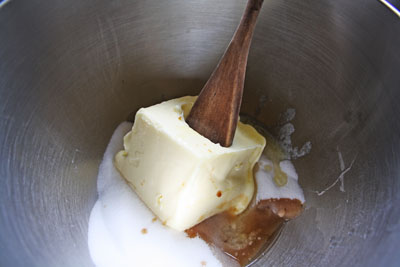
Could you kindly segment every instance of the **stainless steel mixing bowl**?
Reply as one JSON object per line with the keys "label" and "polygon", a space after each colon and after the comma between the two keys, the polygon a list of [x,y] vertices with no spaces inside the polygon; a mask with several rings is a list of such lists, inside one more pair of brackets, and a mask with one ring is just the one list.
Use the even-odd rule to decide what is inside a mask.
{"label": "stainless steel mixing bowl", "polygon": [[[192,0],[34,1],[12,0],[0,8],[0,245],[0,266],[92,266],[87,245],[88,218],[96,197],[96,176],[103,153],[113,131],[117,125],[140,107],[178,96],[198,93],[221,56],[231,37],[245,5],[245,0]],[[278,122],[278,115],[289,107],[296,108],[294,144],[300,145],[309,140],[314,144],[311,153],[295,162],[307,200],[307,208],[301,217],[287,224],[275,245],[255,266],[395,266],[400,264],[400,121],[400,18],[377,1],[347,0],[294,1],[280,0],[266,0],[256,29],[249,60],[242,111],[273,129]],[[334,182],[341,172],[337,150],[341,151],[346,168],[355,157],[353,168],[344,177],[345,192],[341,192],[338,184],[321,196],[315,194]]]}

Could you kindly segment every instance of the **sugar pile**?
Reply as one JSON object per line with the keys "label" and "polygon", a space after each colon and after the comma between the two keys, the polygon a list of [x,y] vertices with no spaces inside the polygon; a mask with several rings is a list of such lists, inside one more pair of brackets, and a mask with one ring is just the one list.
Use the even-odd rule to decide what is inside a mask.
{"label": "sugar pile", "polygon": [[301,204],[305,202],[303,191],[298,183],[298,176],[296,171],[291,161],[287,160],[281,161],[279,165],[282,171],[287,174],[288,179],[286,185],[281,187],[277,186],[274,181],[274,166],[272,161],[268,159],[265,155],[262,155],[258,162],[259,167],[255,174],[255,178],[257,186],[257,190],[256,201],[268,199],[282,199],[280,198],[296,199],[300,200]]}
{"label": "sugar pile", "polygon": [[99,198],[91,212],[89,224],[88,243],[91,256],[95,265],[100,267],[139,266],[163,267],[168,266],[181,267],[192,266],[223,266],[206,243],[198,237],[189,239],[184,232],[179,232],[164,226],[142,202],[128,185],[115,168],[113,162],[114,155],[121,150],[123,137],[132,127],[131,123],[124,122],[115,131],[107,148],[99,170],[97,187],[98,187]]}
{"label": "sugar pile", "polygon": [[280,121],[278,127],[278,143],[285,153],[288,159],[296,159],[304,156],[310,153],[312,146],[311,142],[307,141],[301,148],[293,147],[292,143],[291,136],[295,131],[294,125],[290,122],[294,119],[296,114],[295,109],[289,108],[281,116]]}

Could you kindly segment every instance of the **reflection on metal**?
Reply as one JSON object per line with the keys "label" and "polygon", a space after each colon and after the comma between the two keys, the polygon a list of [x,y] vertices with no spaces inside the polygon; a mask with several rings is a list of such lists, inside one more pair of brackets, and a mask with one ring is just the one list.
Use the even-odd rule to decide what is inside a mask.
{"label": "reflection on metal", "polygon": [[11,1],[12,0],[0,0],[0,8],[6,5],[7,3]]}
{"label": "reflection on metal", "polygon": [[378,0],[392,11],[400,18],[400,11],[393,5],[389,2],[385,0]]}
{"label": "reflection on metal", "polygon": [[315,192],[318,196],[322,196],[324,194],[332,188],[340,181],[341,183],[339,188],[341,192],[345,192],[344,187],[344,175],[351,170],[355,161],[357,157],[357,154],[354,158],[350,164],[345,170],[344,165],[344,163],[342,157],[342,155],[340,151],[338,151],[338,154],[341,167],[341,172],[335,181],[329,186],[325,189],[321,191],[315,191]]}

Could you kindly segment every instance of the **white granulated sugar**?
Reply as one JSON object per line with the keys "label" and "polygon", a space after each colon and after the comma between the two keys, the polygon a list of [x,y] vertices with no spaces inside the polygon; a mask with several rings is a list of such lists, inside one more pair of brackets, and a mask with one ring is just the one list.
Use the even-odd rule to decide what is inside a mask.
{"label": "white granulated sugar", "polygon": [[259,167],[255,174],[255,177],[257,185],[257,190],[256,201],[268,199],[281,199],[279,198],[298,199],[301,203],[305,203],[304,195],[302,190],[298,183],[298,176],[294,167],[291,161],[287,160],[281,161],[279,165],[282,171],[286,173],[288,178],[287,183],[285,186],[280,187],[276,185],[273,179],[274,175],[274,166],[272,162],[264,155],[262,155],[258,163]]}
{"label": "white granulated sugar", "polygon": [[296,159],[302,157],[306,155],[311,151],[312,145],[310,141],[307,141],[301,148],[293,147],[291,136],[295,131],[295,126],[289,121],[293,120],[296,114],[295,109],[289,109],[281,115],[280,122],[280,126],[278,134],[278,142],[281,147],[285,153],[288,159]]}
{"label": "white granulated sugar", "polygon": [[103,267],[136,266],[140,267],[147,266],[155,267],[159,266],[166,267],[171,266],[175,267],[200,266],[222,266],[208,245],[198,237],[194,238],[187,237],[186,233],[176,231],[165,226],[158,220],[152,221],[155,216],[143,203],[126,183],[114,166],[113,161],[114,155],[123,148],[123,136],[132,128],[132,124],[125,122],[118,127],[113,135],[105,153],[99,170],[97,187],[98,187],[99,198],[91,212],[89,224],[88,243],[91,256],[96,266]]}
{"label": "white granulated sugar", "polygon": [[293,120],[296,114],[296,113],[295,109],[291,108],[288,108],[287,110],[280,115],[280,123],[281,125],[291,121]]}

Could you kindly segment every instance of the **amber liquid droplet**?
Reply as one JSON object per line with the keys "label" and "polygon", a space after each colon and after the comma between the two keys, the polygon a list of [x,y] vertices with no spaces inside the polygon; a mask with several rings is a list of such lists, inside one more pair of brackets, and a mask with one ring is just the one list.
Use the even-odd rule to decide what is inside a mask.
{"label": "amber liquid droplet", "polygon": [[276,185],[282,187],[280,186],[285,186],[287,183],[288,178],[286,173],[282,171],[280,167],[279,162],[278,160],[273,160],[274,172],[274,178],[273,178]]}

